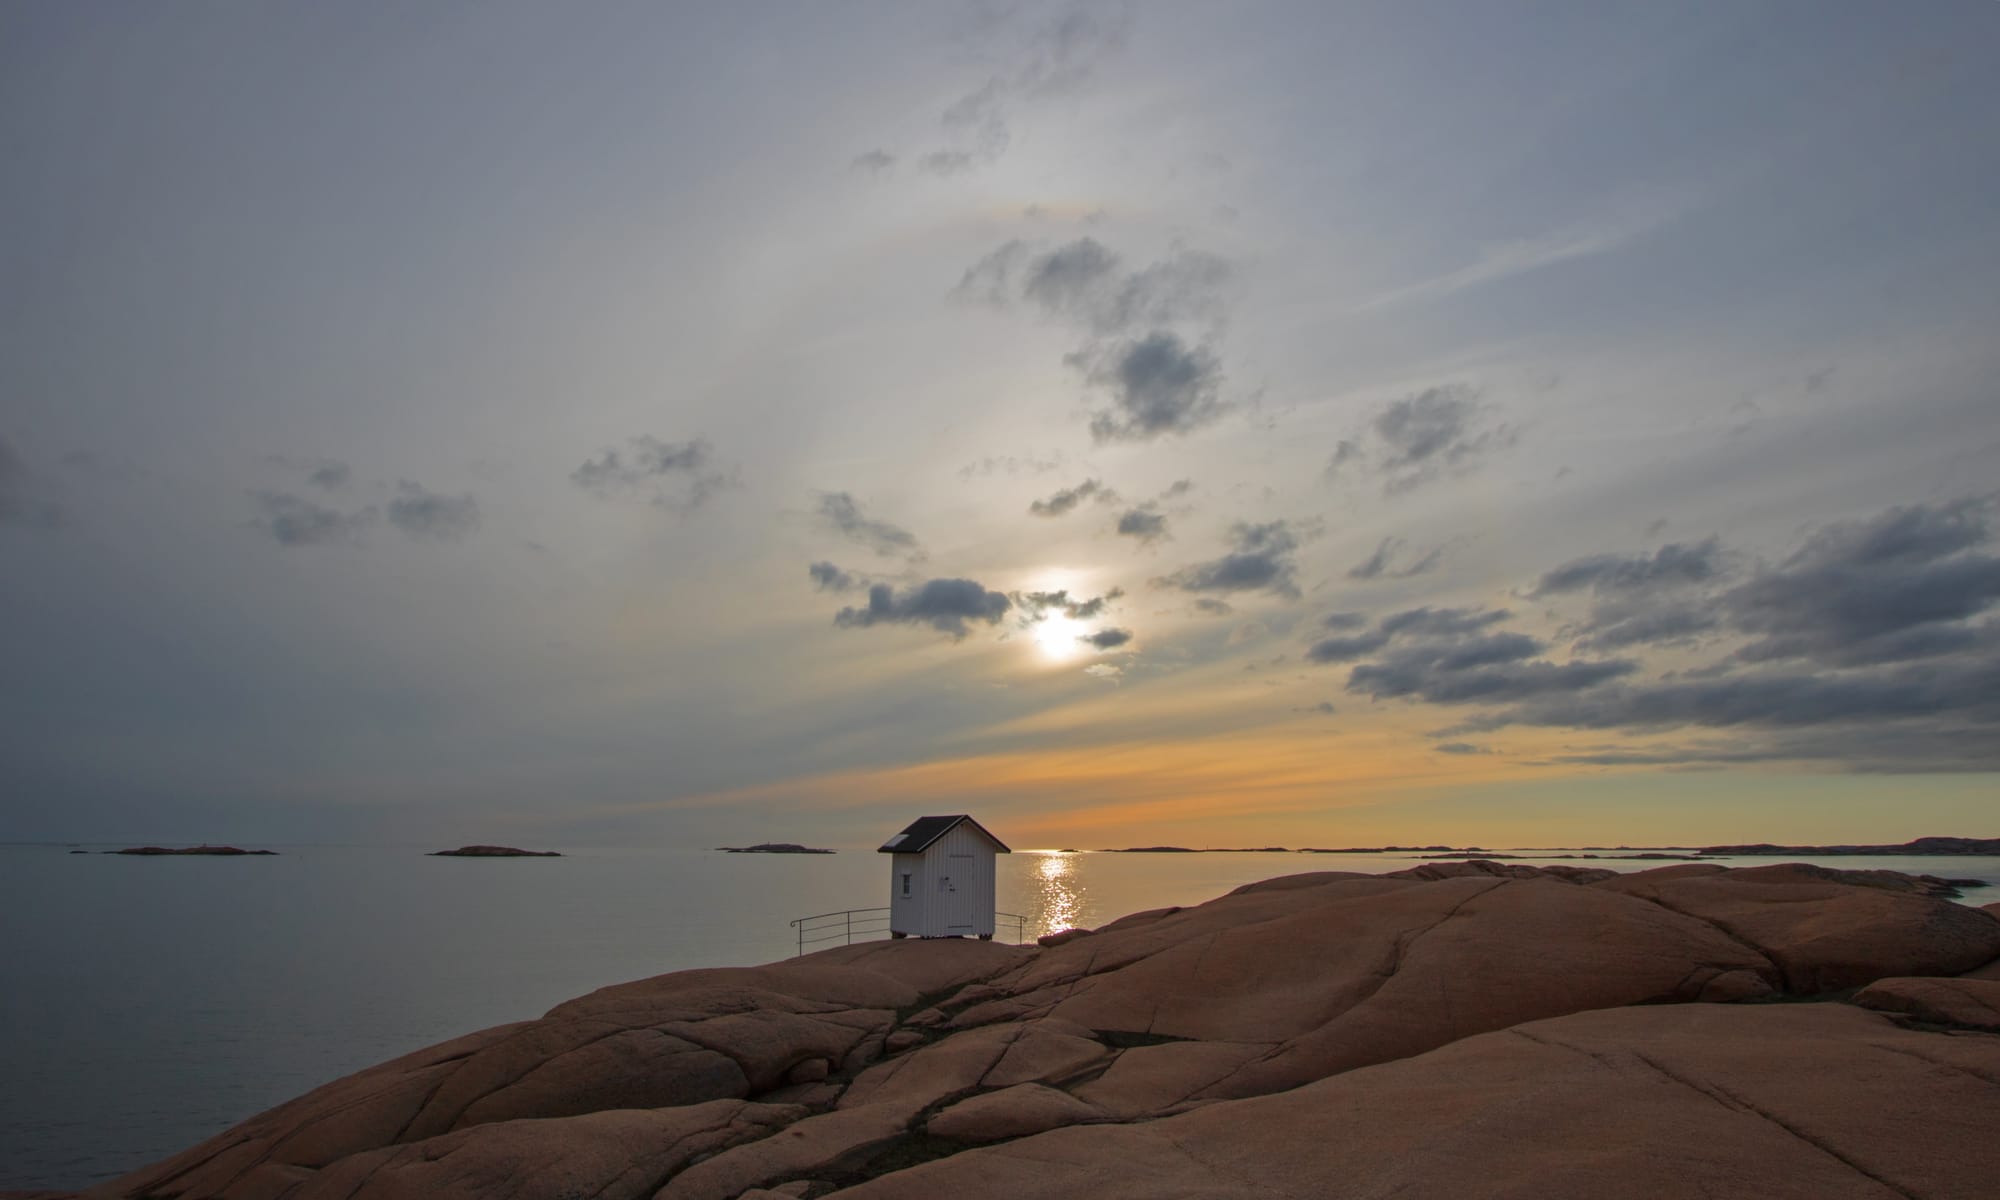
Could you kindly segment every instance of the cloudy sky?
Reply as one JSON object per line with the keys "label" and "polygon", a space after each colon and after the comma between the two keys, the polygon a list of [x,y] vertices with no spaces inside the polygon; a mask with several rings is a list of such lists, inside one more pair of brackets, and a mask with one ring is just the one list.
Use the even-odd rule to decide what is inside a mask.
{"label": "cloudy sky", "polygon": [[919,812],[970,810],[1016,845],[1691,842],[1992,835],[2000,758],[2000,85],[1991,70],[2000,6],[1990,3],[1313,3],[1291,4],[8,4],[0,24],[0,838],[866,844]]}

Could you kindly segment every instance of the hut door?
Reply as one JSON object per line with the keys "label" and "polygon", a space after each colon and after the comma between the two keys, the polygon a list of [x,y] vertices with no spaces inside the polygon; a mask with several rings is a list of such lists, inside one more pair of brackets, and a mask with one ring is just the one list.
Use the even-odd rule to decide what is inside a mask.
{"label": "hut door", "polygon": [[948,863],[952,885],[943,898],[948,932],[957,933],[972,932],[974,925],[975,888],[960,886],[960,882],[969,885],[975,877],[972,853],[954,853],[949,854]]}

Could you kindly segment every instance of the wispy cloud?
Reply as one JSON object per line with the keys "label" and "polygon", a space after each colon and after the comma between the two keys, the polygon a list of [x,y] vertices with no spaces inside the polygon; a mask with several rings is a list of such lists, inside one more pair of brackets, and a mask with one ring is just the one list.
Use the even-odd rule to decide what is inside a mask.
{"label": "wispy cloud", "polygon": [[1610,253],[1651,234],[1680,217],[1685,205],[1659,205],[1599,224],[1552,231],[1538,236],[1508,240],[1479,248],[1472,261],[1456,269],[1375,295],[1356,306],[1356,311],[1371,311],[1436,299],[1573,260]]}

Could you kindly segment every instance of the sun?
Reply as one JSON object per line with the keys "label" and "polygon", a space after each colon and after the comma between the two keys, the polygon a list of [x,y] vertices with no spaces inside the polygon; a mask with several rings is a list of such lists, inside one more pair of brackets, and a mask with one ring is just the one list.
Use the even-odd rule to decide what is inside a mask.
{"label": "sun", "polygon": [[1082,646],[1080,639],[1083,629],[1082,623],[1058,612],[1049,612],[1036,622],[1033,631],[1033,639],[1042,656],[1051,660],[1066,660],[1078,654]]}

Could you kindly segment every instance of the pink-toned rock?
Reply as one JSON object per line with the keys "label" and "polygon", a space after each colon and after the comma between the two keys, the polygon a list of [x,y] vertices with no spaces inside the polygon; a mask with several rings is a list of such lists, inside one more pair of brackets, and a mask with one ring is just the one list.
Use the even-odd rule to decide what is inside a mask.
{"label": "pink-toned rock", "polygon": [[1314,887],[1242,892],[1123,931],[1108,926],[1091,939],[1049,951],[1030,969],[987,985],[993,989],[1040,987],[998,1005],[974,1006],[956,1020],[964,1024],[1023,1004],[1095,1029],[1214,1042],[1243,1042],[1247,1032],[1278,1047],[1217,1083],[1203,1097],[1231,1097],[1290,1087],[1341,1070],[1419,1052],[1465,1035],[1577,1009],[1662,1000],[1693,1000],[1714,977],[1733,970],[1776,978],[1768,962],[1711,926],[1640,901],[1550,879],[1474,873],[1431,882],[1405,878],[1330,879]]}
{"label": "pink-toned rock", "polygon": [[1083,928],[1071,927],[1037,937],[1037,944],[1043,948],[1059,946],[1091,934],[1094,930]]}
{"label": "pink-toned rock", "polygon": [[1388,878],[1408,878],[1429,881],[1472,877],[1526,879],[1551,878],[1578,884],[1595,882],[1615,877],[1619,873],[1605,868],[1586,868],[1563,865],[1538,866],[1477,859],[1462,861],[1433,862],[1387,874]]}
{"label": "pink-toned rock", "polygon": [[[1164,1168],[1174,1194],[1320,1194],[1346,1154],[1375,1191],[1537,1194],[1543,1176],[1612,1194],[1658,1194],[1698,1188],[1839,1196],[1853,1178],[1804,1165],[1791,1192],[1774,1183],[1727,1062],[1750,1028],[1715,1004],[1873,979],[2000,966],[2000,920],[1884,883],[1785,867],[1730,870],[1699,863],[1600,880],[1595,869],[1441,862],[1390,877],[1331,872],[1263,881],[1196,907],[1152,910],[1037,950],[961,940],[876,942],[760,967],[682,972],[603,989],[554,1008],[545,1018],[478,1033],[330,1084],[169,1160],[92,1191],[90,1199],[395,1200],[425,1196],[647,1195],[666,1200],[730,1200],[761,1189],[787,1195],[922,1177],[959,1161],[908,1167],[959,1143],[1003,1141],[993,1152],[1053,1145],[1066,1188],[1144,1196]],[[1839,1087],[1815,1074],[1823,1044],[1849,1039],[1854,1060],[1875,1071],[1879,1037],[1996,1043],[1984,1035],[1916,1032],[1986,993],[1979,982],[1921,979],[1870,990],[1907,1006],[1913,1030],[1854,1006],[1762,1006],[1742,1017],[1804,1056],[1743,1056],[1774,1073],[1772,1086]],[[1232,1155],[1189,1140],[1197,1166],[1145,1139],[1216,1112],[1223,1132],[1265,1149],[1275,1175],[1235,1177]],[[1857,1154],[1879,1149],[1805,1098],[1777,1126],[1816,1137],[1822,1120]],[[1980,1104],[1971,1093],[1926,1102],[1896,1088],[1886,1098],[1944,1129]],[[1667,1087],[1648,1063],[1707,1082],[1709,1113],[1638,1087]],[[1526,1021],[1640,1004],[1637,1016],[1559,1030],[1567,1049]],[[955,1184],[966,1194],[1005,1193],[1016,1159]],[[1976,1080],[1983,1061],[1952,1049],[1940,1064]],[[1073,1137],[1115,1136],[1086,1158],[1063,1159]],[[1368,1092],[1355,1078],[1407,1105],[1364,1114]],[[1895,1042],[1895,1055],[1934,1053],[1934,1042]],[[1741,1159],[1743,1189],[1715,1184]],[[1724,1060],[1700,1059],[1700,1037],[1713,1037]],[[1460,1093],[1445,1086],[1452,1069],[1474,1082]],[[1328,1087],[1331,1108],[1299,1106]],[[1905,1137],[1900,1108],[1883,1136]],[[1145,1152],[1127,1162],[1124,1136]]]}
{"label": "pink-toned rock", "polygon": [[304,1181],[288,1200],[344,1200],[348,1196],[431,1198],[438,1200],[534,1200],[558,1196],[588,1196],[601,1200],[640,1200],[695,1159],[739,1144],[764,1140],[803,1116],[802,1110],[726,1101],[658,1111],[611,1110],[558,1120],[527,1120],[485,1124],[435,1138],[350,1157]]}
{"label": "pink-toned rock", "polygon": [[1903,1014],[1922,1022],[2000,1032],[2000,980],[1903,977],[1878,980],[1857,994],[1852,1001],[1859,1006],[1885,1012]]}
{"label": "pink-toned rock", "polygon": [[[1966,906],[1873,883],[1874,873],[1837,872],[1804,864],[1776,864],[1697,877],[1671,876],[1651,870],[1596,884],[1593,888],[1641,898],[1706,922],[1763,953],[1781,968],[1789,992],[1816,994],[1865,984],[1886,975],[1950,975],[1968,970],[2000,957],[2000,923]],[[1858,886],[1843,875],[1867,875],[1872,881]]]}
{"label": "pink-toned rock", "polygon": [[656,1200],[733,1200],[750,1188],[770,1186],[803,1175],[840,1174],[862,1167],[877,1151],[908,1134],[911,1114],[891,1111],[886,1105],[880,1105],[808,1116],[760,1140],[736,1146],[691,1165],[663,1183],[654,1194]]}
{"label": "pink-toned rock", "polygon": [[1076,1095],[1118,1119],[1131,1120],[1176,1111],[1223,1084],[1250,1065],[1273,1053],[1277,1046],[1271,1043],[1180,1041],[1124,1049],[1102,1075],[1073,1089]]}
{"label": "pink-toned rock", "polygon": [[973,1143],[983,1143],[1040,1133],[1052,1129],[1102,1120],[1104,1115],[1089,1104],[1062,1091],[1035,1083],[1025,1083],[978,1095],[946,1108],[929,1119],[926,1131],[933,1136]]}
{"label": "pink-toned rock", "polygon": [[1217,1103],[1186,1114],[1141,1124],[1076,1126],[952,1156],[872,1180],[841,1195],[858,1200],[927,1200],[942,1195],[1006,1196],[1011,1200],[1245,1200],[1274,1196],[1464,1196],[1597,1200],[1607,1196],[1687,1197],[1734,1196],[1968,1199],[1988,1197],[1999,1170],[2000,1038],[1954,1038],[1898,1030],[1878,1016],[1840,1005],[1731,1006],[1685,1005],[1594,1011],[1478,1036],[1415,1058],[1353,1071],[1280,1095]]}

